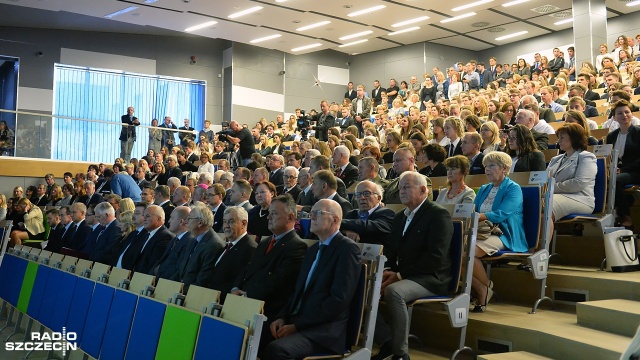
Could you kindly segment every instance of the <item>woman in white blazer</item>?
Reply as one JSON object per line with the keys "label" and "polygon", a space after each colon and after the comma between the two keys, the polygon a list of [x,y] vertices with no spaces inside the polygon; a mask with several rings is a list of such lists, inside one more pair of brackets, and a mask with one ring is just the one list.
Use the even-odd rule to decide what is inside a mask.
{"label": "woman in white blazer", "polygon": [[561,219],[570,214],[591,214],[595,206],[594,187],[597,168],[595,155],[587,151],[587,137],[584,128],[576,124],[566,124],[557,131],[559,148],[565,153],[552,158],[547,168],[550,176],[555,178],[553,202],[553,213],[554,219]]}

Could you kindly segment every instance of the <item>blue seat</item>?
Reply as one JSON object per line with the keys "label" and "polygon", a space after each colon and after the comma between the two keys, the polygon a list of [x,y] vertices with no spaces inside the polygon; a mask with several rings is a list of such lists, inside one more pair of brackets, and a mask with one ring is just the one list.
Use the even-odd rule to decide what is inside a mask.
{"label": "blue seat", "polygon": [[22,285],[28,262],[27,260],[10,254],[5,254],[4,258],[0,266],[0,279],[2,279],[2,286],[0,286],[0,298],[6,301],[14,307],[16,307],[18,302]]}
{"label": "blue seat", "polygon": [[226,320],[208,315],[204,315],[202,319],[195,350],[194,360],[241,360],[243,357],[243,349],[247,339],[248,330],[246,326],[230,322]]}
{"label": "blue seat", "polygon": [[76,286],[75,286],[66,322],[67,332],[75,332],[77,336],[77,343],[81,342],[85,326],[85,322],[91,301],[94,289],[96,283],[92,280],[80,277],[76,281]]}
{"label": "blue seat", "polygon": [[106,326],[102,347],[100,354],[100,359],[111,360],[109,359],[119,360],[124,358],[136,307],[139,297],[135,294],[126,290],[116,289],[111,306]]}
{"label": "blue seat", "polygon": [[89,355],[97,359],[99,356],[106,327],[107,320],[115,291],[115,288],[105,284],[100,283],[96,283],[87,314],[82,338],[79,342],[80,348]]}
{"label": "blue seat", "polygon": [[40,266],[37,273],[28,307],[26,313],[33,319],[39,318],[40,309],[44,295],[49,276],[51,272],[51,268],[47,266]]}
{"label": "blue seat", "polygon": [[310,234],[310,227],[311,219],[302,219],[301,218],[300,223],[302,227],[303,233],[304,234],[303,238],[309,238]]}
{"label": "blue seat", "polygon": [[[158,301],[144,297],[139,297],[138,304],[135,313],[125,357],[125,360],[154,360],[155,356],[167,305]],[[207,339],[207,341],[213,341],[213,339]]]}
{"label": "blue seat", "polygon": [[62,332],[62,328],[66,327],[68,315],[70,310],[74,294],[78,276],[67,272],[64,272],[60,281],[60,285],[53,313],[51,319],[51,323],[50,330],[58,332]]}
{"label": "blue seat", "polygon": [[60,289],[60,285],[64,272],[58,269],[52,268],[45,288],[44,297],[40,308],[39,317],[35,319],[37,320],[46,327],[51,329],[52,325],[53,314],[55,310],[55,307]]}

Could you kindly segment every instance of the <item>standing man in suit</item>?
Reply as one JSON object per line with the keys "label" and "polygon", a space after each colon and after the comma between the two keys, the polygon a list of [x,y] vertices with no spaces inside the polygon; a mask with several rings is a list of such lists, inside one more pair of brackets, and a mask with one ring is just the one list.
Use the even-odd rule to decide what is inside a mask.
{"label": "standing man in suit", "polygon": [[551,72],[553,72],[554,76],[558,76],[560,69],[562,69],[563,68],[565,63],[564,59],[561,55],[559,48],[554,48],[553,50],[554,58],[549,62],[548,67]]}
{"label": "standing man in suit", "polygon": [[328,199],[337,202],[340,206],[344,214],[352,210],[352,205],[348,200],[337,194],[337,183],[336,178],[330,170],[319,170],[314,173],[313,178],[313,183],[311,189],[315,199]]}
{"label": "standing man in suit", "polygon": [[[268,228],[273,233],[272,237],[264,239],[257,247],[253,257],[247,266],[236,279],[231,292],[236,295],[246,296],[251,298],[265,301],[265,307],[264,312],[268,319],[273,319],[286,306],[287,302],[293,291],[307,245],[298,236],[294,229],[296,218],[295,202],[289,196],[278,196],[273,199],[269,207]],[[268,329],[268,325],[265,324],[264,334]]]}
{"label": "standing man in suit", "polygon": [[224,197],[225,199],[226,193],[224,187],[220,184],[215,184],[207,189],[206,202],[211,209],[212,214],[214,219],[212,227],[215,233],[221,232],[222,227],[224,210],[226,209],[226,205],[223,202]]}
{"label": "standing man in suit", "polygon": [[96,219],[104,229],[102,229],[94,244],[88,260],[100,262],[106,264],[111,264],[113,258],[122,240],[122,234],[119,221],[115,217],[115,209],[107,202],[103,202],[95,206],[95,217]]}
{"label": "standing man in suit", "polygon": [[162,256],[151,269],[150,274],[161,278],[170,279],[174,278],[178,272],[178,262],[181,256],[190,240],[194,239],[190,234],[187,227],[191,210],[191,208],[184,206],[180,206],[173,211],[169,220],[169,225],[168,230],[176,235],[168,244]]}
{"label": "standing man in suit", "polygon": [[336,168],[335,176],[342,180],[345,184],[346,188],[348,188],[357,180],[358,176],[358,168],[349,162],[350,151],[345,145],[340,145],[335,147],[331,158],[331,162],[333,163]]}
{"label": "standing man in suit", "polygon": [[382,244],[387,245],[395,213],[393,210],[386,208],[380,206],[384,191],[381,186],[371,181],[364,180],[357,185],[354,197],[358,205],[358,209],[355,209],[345,214],[340,227],[343,234],[356,242],[366,241],[368,243]]}
{"label": "standing man in suit", "polygon": [[184,126],[181,127],[177,130],[181,130],[178,135],[180,140],[180,143],[185,149],[189,141],[194,141],[195,139],[194,131],[195,129],[194,128],[190,126],[190,121],[187,117],[184,120]]}
{"label": "standing man in suit", "polygon": [[250,204],[249,199],[252,193],[252,188],[247,180],[242,179],[242,180],[235,181],[231,189],[227,191],[228,192],[231,205],[244,208],[247,212],[253,208],[253,205]]}
{"label": "standing man in suit", "polygon": [[345,349],[348,318],[350,305],[359,281],[360,265],[359,249],[353,241],[340,234],[339,229],[342,219],[342,211],[337,203],[327,200],[320,200],[314,206],[311,212],[311,231],[319,237],[319,241],[306,251],[293,293],[288,303],[277,316],[270,326],[270,331],[262,335],[274,339],[265,348],[263,360],[298,359],[312,354],[328,352],[341,355]]}
{"label": "standing man in suit", "polygon": [[484,166],[482,165],[482,161],[484,157],[484,154],[480,152],[480,147],[482,143],[482,139],[479,133],[466,133],[462,139],[461,143],[462,153],[469,161],[470,166],[469,170],[469,174],[472,175],[484,174],[485,172]]}
{"label": "standing man in suit", "polygon": [[315,137],[320,141],[328,141],[328,129],[335,125],[335,119],[334,115],[330,111],[329,104],[326,100],[322,100],[320,104],[321,112],[317,116],[317,123],[313,128],[315,131]]}
{"label": "standing man in suit", "polygon": [[144,211],[144,227],[148,234],[139,250],[138,254],[134,263],[133,270],[142,273],[149,273],[154,265],[163,255],[167,245],[174,236],[164,225],[165,221],[163,209],[159,206],[155,205],[151,205]]}
{"label": "standing man in suit", "polygon": [[359,132],[359,136],[362,137],[364,133],[362,121],[369,121],[373,104],[371,98],[365,97],[364,86],[359,84],[357,87],[357,97],[352,101],[351,106],[351,116],[356,122],[356,127],[358,127]]}
{"label": "standing man in suit", "polygon": [[[380,83],[378,80],[374,80],[373,87],[374,85],[374,87],[371,93],[372,107],[374,107],[381,104],[382,102],[382,91],[385,90],[381,88]],[[364,91],[363,89],[363,93],[364,95]]]}
{"label": "standing man in suit", "polygon": [[534,56],[534,62],[533,62],[531,67],[530,68],[530,73],[533,74],[536,70],[539,72],[543,71],[542,70],[541,61],[541,55],[538,53],[537,52]]}
{"label": "standing man in suit", "polygon": [[283,174],[284,184],[277,187],[277,191],[278,195],[282,195],[289,194],[294,201],[294,204],[298,197],[298,196],[302,190],[297,184],[297,182],[299,171],[293,166],[288,166],[284,168]]}
{"label": "standing man in suit", "polygon": [[162,133],[162,146],[166,146],[171,151],[175,143],[175,132],[177,132],[173,130],[178,130],[175,124],[173,124],[170,116],[165,116],[164,122],[158,127],[163,128]]}
{"label": "standing man in suit", "polygon": [[238,275],[247,266],[254,254],[257,244],[247,235],[248,213],[244,208],[236,206],[226,208],[224,213],[223,222],[223,228],[225,237],[226,245],[223,249],[219,250],[215,257],[214,268],[211,274],[208,287],[218,290],[222,292],[221,299],[223,303],[226,294],[231,291],[233,283]]}
{"label": "standing man in suit", "polygon": [[390,269],[384,271],[382,289],[388,314],[387,323],[380,314],[376,325],[375,342],[382,344],[379,353],[371,360],[381,360],[393,355],[393,359],[401,359],[408,360],[408,330],[409,319],[406,303],[422,297],[447,294],[451,276],[450,244],[453,231],[453,226],[448,211],[427,199],[429,190],[424,177],[416,172],[405,172],[400,177],[400,199],[407,208],[395,216],[389,245],[384,247]]}
{"label": "standing man in suit", "polygon": [[348,84],[348,88],[344,95],[344,98],[347,98],[351,100],[352,101],[357,97],[356,92],[353,87],[353,82],[349,82]]}
{"label": "standing man in suit", "polygon": [[[185,283],[185,293],[191,284],[204,287],[210,287],[210,280],[214,270],[216,255],[220,253],[223,249],[223,243],[219,237],[212,231],[213,219],[213,215],[209,209],[202,203],[192,207],[186,225],[192,238],[187,244],[178,261],[177,273],[171,279]],[[214,287],[214,289],[226,292],[230,289],[220,289]]]}
{"label": "standing man in suit", "polygon": [[134,107],[131,106],[127,108],[127,114],[121,116],[122,127],[119,139],[121,142],[121,151],[120,156],[127,164],[131,158],[131,153],[133,145],[136,140],[136,131],[135,126],[139,126],[140,122],[137,117],[133,116],[134,112]]}

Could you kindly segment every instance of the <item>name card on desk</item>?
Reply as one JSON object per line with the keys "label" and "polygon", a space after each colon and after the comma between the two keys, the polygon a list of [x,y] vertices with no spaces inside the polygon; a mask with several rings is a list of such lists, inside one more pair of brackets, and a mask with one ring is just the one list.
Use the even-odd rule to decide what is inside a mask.
{"label": "name card on desk", "polygon": [[456,204],[454,208],[453,214],[453,218],[469,218],[471,215],[473,211],[473,204]]}
{"label": "name card on desk", "polygon": [[596,157],[609,156],[611,155],[612,148],[612,144],[606,144],[604,145],[594,145],[593,149],[593,153]]}
{"label": "name card on desk", "polygon": [[548,174],[546,170],[544,171],[531,171],[529,177],[529,184],[535,185],[539,184],[544,183],[547,181]]}

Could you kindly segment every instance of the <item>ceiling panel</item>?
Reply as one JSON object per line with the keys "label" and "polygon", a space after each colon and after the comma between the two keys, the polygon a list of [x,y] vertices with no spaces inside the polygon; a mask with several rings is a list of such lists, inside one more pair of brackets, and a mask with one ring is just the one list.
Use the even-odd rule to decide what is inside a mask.
{"label": "ceiling panel", "polygon": [[[549,32],[538,27],[521,22],[514,22],[514,23],[502,25],[498,28],[485,29],[469,33],[467,35],[495,44],[497,46],[523,40],[523,39],[540,36],[549,33]],[[521,31],[528,31],[527,34],[504,40],[496,40],[496,38]],[[497,30],[502,30],[499,32],[492,32]]]}
{"label": "ceiling panel", "polygon": [[605,3],[606,7],[612,9],[621,13],[626,14],[640,10],[640,6],[636,5],[637,6],[629,7],[625,5],[631,1],[629,0],[606,0]]}
{"label": "ceiling panel", "polygon": [[437,23],[438,26],[461,33],[466,33],[480,29],[491,27],[515,21],[513,18],[494,13],[488,10],[477,12],[477,15],[470,17],[446,23]]}
{"label": "ceiling panel", "polygon": [[481,42],[477,41],[465,36],[458,35],[452,37],[434,40],[432,42],[444,45],[457,47],[470,50],[477,51],[483,50],[492,47],[491,45]]}
{"label": "ceiling panel", "polygon": [[495,6],[494,9],[499,12],[512,16],[519,19],[527,19],[544,15],[572,8],[572,0],[533,0],[523,3],[507,7],[501,5],[510,2],[507,0],[501,2],[500,6]]}

